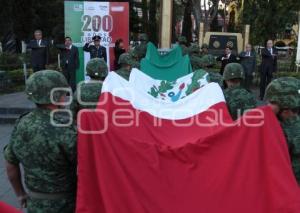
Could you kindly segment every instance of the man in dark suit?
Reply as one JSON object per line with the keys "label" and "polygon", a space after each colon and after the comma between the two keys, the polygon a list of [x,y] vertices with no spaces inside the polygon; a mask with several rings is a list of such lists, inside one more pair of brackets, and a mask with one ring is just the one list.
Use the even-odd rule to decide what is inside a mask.
{"label": "man in dark suit", "polygon": [[271,81],[273,76],[273,73],[277,71],[277,51],[273,46],[273,42],[272,40],[268,40],[267,43],[266,48],[262,49],[261,55],[262,55],[261,71],[260,86],[260,99],[263,100],[265,92],[265,90],[267,86]]}
{"label": "man in dark suit", "polygon": [[239,58],[240,58],[240,62],[244,69],[245,77],[245,87],[248,91],[250,88],[252,83],[253,77],[254,73],[255,75],[256,63],[256,54],[251,45],[249,44],[246,45],[246,50],[240,53]]}
{"label": "man in dark suit", "polygon": [[231,63],[235,63],[237,61],[236,56],[237,55],[232,54],[232,48],[230,47],[226,47],[225,50],[225,54],[218,57],[217,60],[217,61],[221,61],[221,65],[220,74],[223,75],[224,69],[227,64]]}
{"label": "man in dark suit", "polygon": [[62,50],[62,63],[63,73],[72,89],[73,93],[76,89],[76,71],[79,67],[79,55],[78,48],[73,45],[72,44],[72,40],[70,37],[66,37],[65,40],[65,46]]}
{"label": "man in dark suit", "polygon": [[[101,37],[99,36],[94,36],[92,42],[86,43],[83,48],[84,51],[90,53],[90,57],[91,59],[96,58],[103,58],[107,63],[107,57],[106,48],[100,45]],[[94,44],[95,45],[90,44],[93,42]]]}
{"label": "man in dark suit", "polygon": [[42,39],[42,31],[40,30],[36,30],[34,33],[34,40],[31,40],[27,46],[28,49],[31,49],[31,65],[33,69],[34,72],[40,71],[45,69],[47,64],[48,64],[49,46],[49,45],[47,41]]}

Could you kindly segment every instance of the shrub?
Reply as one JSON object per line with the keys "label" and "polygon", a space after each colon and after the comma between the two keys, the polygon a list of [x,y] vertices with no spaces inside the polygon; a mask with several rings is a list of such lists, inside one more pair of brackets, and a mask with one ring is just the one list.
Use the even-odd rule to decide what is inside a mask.
{"label": "shrub", "polygon": [[6,70],[4,71],[11,70],[12,70],[20,68],[23,66],[23,63],[20,57],[20,54],[15,54],[3,53],[1,54],[0,55],[0,70]]}
{"label": "shrub", "polygon": [[277,78],[282,77],[294,77],[300,79],[300,72],[279,72],[275,74],[276,79]]}
{"label": "shrub", "polygon": [[24,84],[25,82],[23,69],[15,69],[17,70],[13,70],[7,71],[7,75],[9,79],[10,79],[13,84]]}

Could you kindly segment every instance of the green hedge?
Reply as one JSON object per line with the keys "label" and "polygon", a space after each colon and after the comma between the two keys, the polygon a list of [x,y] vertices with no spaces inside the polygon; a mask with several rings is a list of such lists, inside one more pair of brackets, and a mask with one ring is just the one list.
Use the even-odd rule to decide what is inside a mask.
{"label": "green hedge", "polygon": [[282,77],[294,77],[300,79],[300,71],[298,72],[278,72],[274,74],[276,75],[273,75],[277,78]]}
{"label": "green hedge", "polygon": [[[14,70],[6,71],[6,74],[8,78],[13,84],[25,84],[24,73],[23,69],[16,69]],[[32,69],[28,69],[27,72],[27,77],[28,77],[33,73]]]}
{"label": "green hedge", "polygon": [[28,56],[24,54],[17,54],[3,53],[1,54],[0,55],[0,70],[6,70],[4,71],[19,69],[23,67],[23,61],[27,62],[27,60]]}

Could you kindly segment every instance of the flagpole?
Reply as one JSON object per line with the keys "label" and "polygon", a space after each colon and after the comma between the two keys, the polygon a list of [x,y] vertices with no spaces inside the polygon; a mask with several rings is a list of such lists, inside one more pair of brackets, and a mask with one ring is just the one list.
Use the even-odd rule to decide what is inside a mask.
{"label": "flagpole", "polygon": [[172,14],[173,4],[173,0],[163,0],[165,1],[161,1],[161,17],[160,36],[160,48],[164,49],[165,48],[170,48],[171,46],[172,28]]}

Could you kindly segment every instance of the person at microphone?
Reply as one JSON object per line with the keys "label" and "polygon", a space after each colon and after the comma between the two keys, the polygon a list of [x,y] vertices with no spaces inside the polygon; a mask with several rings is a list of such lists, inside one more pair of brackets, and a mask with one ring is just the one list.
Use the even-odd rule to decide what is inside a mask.
{"label": "person at microphone", "polygon": [[221,62],[220,74],[223,75],[224,69],[226,65],[230,63],[234,63],[237,62],[236,55],[235,56],[232,52],[232,48],[228,46],[225,49],[225,53],[217,58],[216,60]]}

